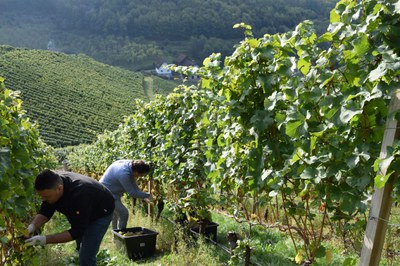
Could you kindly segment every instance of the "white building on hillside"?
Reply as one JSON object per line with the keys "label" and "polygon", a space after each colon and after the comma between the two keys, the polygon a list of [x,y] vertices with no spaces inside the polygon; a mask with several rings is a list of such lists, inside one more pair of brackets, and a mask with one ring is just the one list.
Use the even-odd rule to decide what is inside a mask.
{"label": "white building on hillside", "polygon": [[157,75],[162,76],[160,77],[168,78],[168,79],[172,77],[172,71],[167,67],[168,65],[167,63],[163,63],[160,67],[156,68],[158,67],[155,68]]}

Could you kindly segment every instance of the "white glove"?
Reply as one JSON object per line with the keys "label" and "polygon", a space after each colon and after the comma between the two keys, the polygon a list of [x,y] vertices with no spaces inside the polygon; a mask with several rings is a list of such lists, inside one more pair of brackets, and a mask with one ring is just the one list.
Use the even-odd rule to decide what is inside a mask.
{"label": "white glove", "polygon": [[34,224],[30,224],[27,229],[28,233],[29,233],[29,235],[33,233],[34,233],[35,229],[36,229]]}
{"label": "white glove", "polygon": [[46,236],[45,236],[37,235],[39,236],[34,236],[26,240],[25,243],[29,244],[27,245],[32,245],[32,246],[36,245],[40,245],[42,246],[46,245]]}
{"label": "white glove", "polygon": [[151,204],[153,199],[151,195],[149,197],[145,198],[143,198],[143,202],[144,201],[149,204]]}

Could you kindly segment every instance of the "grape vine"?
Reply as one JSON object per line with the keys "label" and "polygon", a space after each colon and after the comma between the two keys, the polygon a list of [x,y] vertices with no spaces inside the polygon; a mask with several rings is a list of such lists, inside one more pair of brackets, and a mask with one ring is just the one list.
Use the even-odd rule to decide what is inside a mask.
{"label": "grape vine", "polygon": [[4,79],[0,77],[0,137],[0,231],[0,265],[21,265],[27,261],[31,261],[30,252],[25,246],[21,237],[25,234],[27,220],[32,218],[29,216],[36,206],[35,193],[33,186],[34,180],[39,171],[46,167],[54,167],[56,162],[53,152],[51,147],[46,145],[40,140],[37,126],[31,123],[21,108],[22,102],[19,97],[19,92],[14,92],[5,88]]}
{"label": "grape vine", "polygon": [[[330,24],[326,33],[318,37],[311,22],[305,21],[290,32],[254,38],[250,26],[242,23],[234,26],[244,30],[245,37],[233,53],[222,62],[218,54],[214,54],[204,60],[202,68],[175,67],[176,71],[202,77],[198,87],[181,87],[167,97],[160,97],[149,103],[138,102],[133,113],[117,131],[105,133],[91,147],[70,156],[70,161],[79,164],[77,158],[86,162],[101,162],[101,158],[138,157],[150,160],[157,166],[154,175],[164,186],[166,199],[185,211],[220,205],[240,219],[259,219],[260,210],[269,202],[276,201],[276,211],[283,213],[282,221],[290,228],[296,227],[302,238],[298,238],[289,230],[298,256],[303,255],[310,261],[325,255],[324,228],[330,223],[340,223],[363,231],[369,198],[374,186],[384,186],[385,179],[374,179],[376,172],[373,166],[377,164],[386,120],[392,114],[388,114],[388,104],[393,93],[398,88],[400,68],[399,43],[392,40],[399,37],[400,6],[393,1],[371,0],[359,1],[341,0],[330,13]],[[101,174],[106,163],[91,170]],[[251,246],[251,229],[246,243]],[[392,167],[398,164],[398,160],[392,159]],[[315,216],[315,210],[321,214],[322,218]],[[393,148],[393,159],[397,150]]]}

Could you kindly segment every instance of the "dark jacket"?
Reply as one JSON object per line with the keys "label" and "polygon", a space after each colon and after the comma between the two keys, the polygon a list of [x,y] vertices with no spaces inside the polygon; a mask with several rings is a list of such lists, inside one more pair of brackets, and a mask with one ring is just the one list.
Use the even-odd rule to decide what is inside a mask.
{"label": "dark jacket", "polygon": [[64,214],[67,218],[71,225],[69,232],[74,240],[81,238],[89,224],[98,219],[112,214],[114,210],[114,199],[111,193],[107,188],[97,181],[89,177],[80,174],[69,172],[58,172],[62,179],[64,184],[64,190],[63,195],[56,203],[52,204],[45,202],[42,203],[39,213],[50,219],[56,210]]}

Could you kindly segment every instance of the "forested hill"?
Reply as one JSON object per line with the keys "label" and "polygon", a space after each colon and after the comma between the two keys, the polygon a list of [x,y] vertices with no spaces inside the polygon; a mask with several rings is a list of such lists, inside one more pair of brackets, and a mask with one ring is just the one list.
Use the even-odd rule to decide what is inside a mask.
{"label": "forested hill", "polygon": [[241,30],[233,29],[233,25],[243,22],[251,26],[256,37],[291,30],[303,20],[312,20],[319,34],[325,30],[328,24],[329,13],[338,0],[174,0],[34,0],[1,0],[0,5],[0,43],[21,47],[45,49],[50,39],[53,41],[57,50],[69,53],[84,53],[100,61],[134,70],[151,69],[154,63],[164,59],[171,64],[178,54],[183,53],[201,64],[202,60],[214,52],[221,52],[224,56],[233,53],[233,46],[244,36]]}
{"label": "forested hill", "polygon": [[8,46],[0,46],[0,77],[5,78],[5,84],[9,89],[21,91],[21,97],[23,101],[23,106],[31,120],[38,122],[41,136],[46,143],[55,146],[73,145],[90,142],[95,138],[96,134],[102,132],[106,129],[115,129],[123,120],[123,116],[131,113],[131,108],[136,98],[146,99],[142,83],[144,78],[141,74],[103,64],[83,55],[68,55],[60,53],[41,50],[18,49]]}
{"label": "forested hill", "polygon": [[202,0],[118,0],[112,1],[106,0],[59,1],[67,12],[63,12],[58,23],[66,29],[76,28],[107,35],[112,34],[134,37],[143,37],[147,39],[166,40],[187,40],[191,37],[201,36],[227,39],[242,38],[241,33],[232,29],[232,25],[243,22],[252,26],[256,35],[262,35],[266,33],[285,32],[294,28],[299,22],[306,19],[315,20],[317,27],[323,24],[326,28],[329,11],[337,1],[327,0]]}

